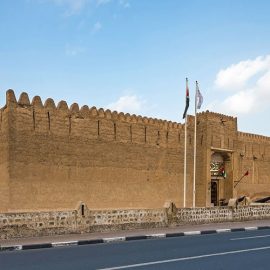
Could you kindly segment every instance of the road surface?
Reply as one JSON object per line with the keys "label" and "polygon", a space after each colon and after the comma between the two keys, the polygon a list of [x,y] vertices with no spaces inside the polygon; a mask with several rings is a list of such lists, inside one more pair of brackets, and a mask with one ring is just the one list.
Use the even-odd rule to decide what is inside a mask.
{"label": "road surface", "polygon": [[125,242],[63,247],[44,249],[0,252],[0,270],[7,270],[73,270],[110,269],[135,269],[133,270],[152,269],[185,269],[194,270],[202,269],[225,270],[240,269],[251,270],[270,269],[270,230],[251,230],[249,231],[235,232],[201,235],[184,236],[180,237],[150,239]]}

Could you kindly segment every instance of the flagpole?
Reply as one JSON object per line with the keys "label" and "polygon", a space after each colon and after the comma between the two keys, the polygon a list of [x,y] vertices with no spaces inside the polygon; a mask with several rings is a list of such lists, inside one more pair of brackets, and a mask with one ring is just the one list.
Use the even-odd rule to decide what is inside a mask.
{"label": "flagpole", "polygon": [[196,143],[197,135],[197,96],[198,82],[196,81],[195,99],[195,113],[194,130],[194,160],[193,177],[193,202],[192,207],[195,208],[196,190],[196,155],[197,141]]}
{"label": "flagpole", "polygon": [[[186,205],[186,177],[187,161],[187,114],[186,112],[185,119],[185,138],[184,155],[184,181],[183,185],[184,183],[183,190],[184,194],[183,199],[183,206],[185,209]],[[186,77],[186,90],[188,87],[188,80]]]}
{"label": "flagpole", "polygon": [[186,205],[186,167],[187,163],[186,159],[187,151],[187,115],[185,118],[185,143],[184,158],[184,185],[183,190],[184,194],[183,199],[183,206],[185,209]]}
{"label": "flagpole", "polygon": [[249,173],[249,171],[245,171],[247,172],[237,181],[233,181],[237,183],[235,184],[234,187],[235,189],[236,187],[246,175],[247,177]]}

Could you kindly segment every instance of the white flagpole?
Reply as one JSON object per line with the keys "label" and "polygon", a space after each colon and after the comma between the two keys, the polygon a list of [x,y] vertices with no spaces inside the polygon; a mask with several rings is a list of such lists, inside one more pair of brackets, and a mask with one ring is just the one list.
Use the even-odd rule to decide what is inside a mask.
{"label": "white flagpole", "polygon": [[184,185],[183,190],[184,194],[183,199],[183,206],[185,209],[186,205],[186,171],[187,163],[186,165],[187,161],[186,159],[187,151],[187,116],[186,114],[185,121],[185,142],[184,159]]}
{"label": "white flagpole", "polygon": [[194,162],[193,179],[193,205],[192,203],[193,208],[195,208],[196,190],[196,151],[197,145],[196,141],[197,133],[197,106],[198,88],[198,82],[196,81],[195,99],[195,114],[194,131]]}
{"label": "white flagpole", "polygon": [[[183,199],[183,206],[185,209],[186,205],[186,175],[187,163],[187,159],[186,161],[187,157],[187,114],[186,112],[185,119],[185,141],[184,158],[184,181],[183,185],[184,183],[183,190],[184,194]],[[188,87],[188,80],[186,77],[186,90]]]}

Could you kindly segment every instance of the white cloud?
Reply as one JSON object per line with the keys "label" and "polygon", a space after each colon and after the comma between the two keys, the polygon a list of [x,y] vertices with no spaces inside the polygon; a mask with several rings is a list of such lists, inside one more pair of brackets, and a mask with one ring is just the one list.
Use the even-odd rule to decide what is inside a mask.
{"label": "white cloud", "polygon": [[256,86],[259,90],[260,94],[265,96],[270,97],[270,68],[269,71],[268,71],[262,76],[258,79]]}
{"label": "white cloud", "polygon": [[234,94],[228,96],[223,100],[213,102],[209,107],[221,110],[223,112],[236,115],[243,114],[247,114],[266,109],[268,107],[270,100],[270,55],[265,56],[260,56],[253,60],[247,60],[234,64],[227,68],[219,71],[216,77],[215,84],[217,88],[225,93],[229,90],[234,91]]}
{"label": "white cloud", "polygon": [[102,28],[102,24],[100,22],[96,22],[93,27],[92,32],[95,33],[101,30]]}
{"label": "white cloud", "polygon": [[220,70],[217,75],[215,83],[218,88],[220,88],[228,90],[238,90],[239,88],[243,88],[253,76],[259,73],[270,69],[270,55],[264,57],[260,56],[253,60],[248,60],[242,61],[236,64],[233,64],[229,67],[225,69]]}
{"label": "white cloud", "polygon": [[127,95],[119,98],[116,102],[111,103],[105,107],[109,108],[107,109],[115,110],[119,112],[137,113],[141,113],[142,110],[146,102],[140,98],[135,95]]}
{"label": "white cloud", "polygon": [[234,114],[240,114],[238,113],[245,114],[251,112],[256,106],[256,98],[255,94],[253,90],[248,90],[250,91],[241,91],[225,99],[222,103],[223,110],[227,111]]}

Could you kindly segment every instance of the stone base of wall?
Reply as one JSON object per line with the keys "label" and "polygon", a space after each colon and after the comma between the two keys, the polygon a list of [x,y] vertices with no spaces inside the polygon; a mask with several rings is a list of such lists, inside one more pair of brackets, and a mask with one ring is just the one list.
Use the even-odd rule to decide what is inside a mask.
{"label": "stone base of wall", "polygon": [[80,205],[79,209],[75,210],[67,211],[41,212],[9,213],[0,214],[0,239],[7,239],[25,237],[41,236],[58,234],[79,233],[95,232],[119,230],[126,230],[142,228],[164,227],[168,225],[166,209],[137,209],[105,210],[90,210],[84,205]]}
{"label": "stone base of wall", "polygon": [[228,222],[243,221],[261,219],[270,219],[270,205],[258,205],[254,206],[243,206],[235,208],[229,207],[222,207],[200,208],[187,208],[177,209],[174,213],[171,219],[171,224],[196,224],[209,223]]}
{"label": "stone base of wall", "polygon": [[84,205],[80,205],[77,210],[65,211],[43,212],[13,213],[8,213],[0,214],[0,239],[6,239],[60,234],[81,233],[102,231],[125,230],[144,228],[148,228],[174,226],[185,224],[197,224],[219,222],[228,222],[270,218],[270,205],[254,206],[243,206],[236,208],[224,207],[202,208],[188,208],[176,209],[172,204],[168,208],[158,209],[131,209],[109,210],[90,210]]}

